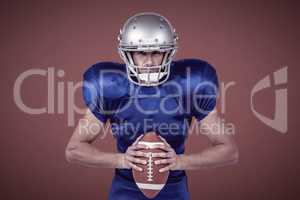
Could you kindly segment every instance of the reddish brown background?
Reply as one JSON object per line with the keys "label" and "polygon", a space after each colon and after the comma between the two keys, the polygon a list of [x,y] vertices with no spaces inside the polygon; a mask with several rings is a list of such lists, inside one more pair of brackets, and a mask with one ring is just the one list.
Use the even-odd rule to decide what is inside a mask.
{"label": "reddish brown background", "polygon": [[[192,199],[209,200],[229,199],[234,200],[297,199],[299,184],[299,135],[298,126],[299,98],[297,85],[299,84],[299,17],[299,4],[295,1],[162,1],[99,1],[13,1],[1,2],[0,18],[1,32],[1,115],[0,179],[1,183],[0,199],[10,200],[25,199],[65,199],[82,200],[107,199],[113,170],[89,168],[67,164],[64,158],[64,149],[74,127],[67,127],[67,114],[53,114],[29,115],[22,112],[13,102],[13,85],[18,75],[28,69],[53,67],[65,70],[66,76],[56,81],[80,81],[83,73],[87,66],[101,60],[120,60],[116,51],[116,37],[121,25],[127,17],[142,11],[154,11],[163,14],[173,23],[180,36],[180,48],[176,58],[195,57],[207,60],[215,66],[219,73],[220,81],[236,81],[235,85],[228,94],[227,103],[226,121],[235,123],[237,130],[236,138],[240,148],[240,159],[239,164],[227,167],[189,172],[189,184]],[[288,133],[284,135],[273,130],[255,118],[250,109],[250,91],[257,81],[285,65],[289,66],[288,89]],[[44,77],[34,77],[24,83],[22,93],[26,104],[37,107],[46,105],[46,81]],[[274,91],[270,89],[258,98],[256,108],[272,118],[274,103]],[[200,151],[209,144],[204,137],[192,135],[187,144],[187,153]],[[110,137],[96,143],[101,150],[114,151],[114,140]],[[84,106],[79,91],[76,97],[77,105]]]}

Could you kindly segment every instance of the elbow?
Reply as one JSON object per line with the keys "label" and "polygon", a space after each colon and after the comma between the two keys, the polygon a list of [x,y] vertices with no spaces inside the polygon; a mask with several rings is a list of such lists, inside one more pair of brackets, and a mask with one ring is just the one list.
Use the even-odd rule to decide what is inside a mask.
{"label": "elbow", "polygon": [[239,160],[239,151],[238,147],[235,146],[235,148],[234,146],[231,154],[231,163],[233,164],[237,164]]}
{"label": "elbow", "polygon": [[72,163],[76,160],[76,149],[77,149],[76,145],[74,145],[68,144],[65,150],[65,158],[67,162]]}

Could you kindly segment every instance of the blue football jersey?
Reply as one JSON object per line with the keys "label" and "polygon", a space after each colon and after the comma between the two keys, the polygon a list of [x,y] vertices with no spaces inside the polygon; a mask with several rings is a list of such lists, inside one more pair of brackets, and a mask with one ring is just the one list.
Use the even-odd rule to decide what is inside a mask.
{"label": "blue football jersey", "polygon": [[[110,120],[113,135],[117,142],[117,151],[125,153],[128,147],[142,134],[152,131],[165,138],[177,154],[183,154],[189,126],[193,117],[200,121],[211,111],[215,108],[218,91],[218,78],[215,70],[211,65],[204,61],[196,59],[184,59],[172,62],[170,69],[170,74],[168,80],[161,85],[148,87],[136,85],[128,80],[125,65],[111,62],[101,62],[92,66],[84,73],[83,88],[83,95],[85,103],[91,111],[98,119],[104,123],[108,120]],[[124,199],[136,200],[147,199],[139,190],[134,181],[131,169],[115,169],[115,174],[113,180],[109,197],[112,200],[126,200]],[[155,200],[167,199],[178,200],[185,200],[189,198],[186,174],[184,170],[175,170],[170,172],[169,177],[165,186],[155,198]]]}

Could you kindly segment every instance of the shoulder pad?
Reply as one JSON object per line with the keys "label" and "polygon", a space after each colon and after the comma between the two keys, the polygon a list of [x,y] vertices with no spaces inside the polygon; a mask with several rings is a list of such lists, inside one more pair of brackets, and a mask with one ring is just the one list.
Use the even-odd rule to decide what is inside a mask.
{"label": "shoulder pad", "polygon": [[190,95],[192,103],[192,112],[195,117],[199,120],[203,119],[209,112],[213,110],[216,105],[216,101],[218,94],[219,86],[218,79],[216,71],[213,66],[206,62],[201,60],[195,59],[185,59],[179,61],[175,63],[174,67],[176,76],[181,78],[176,78],[181,82],[182,88],[187,88],[186,94]]}
{"label": "shoulder pad", "polygon": [[118,98],[123,96],[126,95],[129,84],[127,77],[125,65],[111,62],[100,62],[93,65],[89,68],[88,68],[84,74],[84,81],[87,81],[97,85],[97,89],[98,89],[100,93],[98,94],[102,97],[107,98]]}
{"label": "shoulder pad", "polygon": [[106,62],[98,63],[94,65],[87,69],[83,76],[83,98],[87,106],[90,110],[97,118],[103,122],[106,122],[107,119],[111,117],[111,115],[116,108],[117,110],[118,103],[121,97],[127,94],[128,86],[128,82],[124,70],[125,66],[116,63]]}

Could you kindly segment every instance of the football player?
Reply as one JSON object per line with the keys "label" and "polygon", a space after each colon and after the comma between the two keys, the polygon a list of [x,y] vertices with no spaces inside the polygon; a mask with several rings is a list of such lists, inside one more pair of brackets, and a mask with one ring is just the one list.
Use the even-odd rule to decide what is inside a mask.
{"label": "football player", "polygon": [[[154,164],[168,164],[159,172],[170,171],[166,185],[154,199],[159,200],[171,199],[176,200],[186,200],[190,198],[188,190],[186,171],[218,166],[235,163],[238,158],[238,148],[231,135],[226,135],[225,127],[220,125],[220,118],[215,108],[218,94],[218,79],[216,71],[208,62],[198,59],[185,59],[174,61],[174,57],[178,46],[178,37],[175,30],[167,19],[159,14],[146,12],[134,15],[127,20],[121,30],[118,38],[119,42],[118,51],[124,63],[106,62],[96,63],[86,70],[83,77],[83,97],[88,108],[83,118],[89,126],[96,125],[103,128],[96,133],[89,129],[82,130],[79,123],[76,128],[66,148],[66,157],[68,161],[74,162],[90,166],[114,168],[115,172],[109,195],[109,200],[138,200],[147,199],[139,190],[133,180],[132,170],[142,170],[137,164],[146,164],[146,155],[140,150],[146,147],[137,143],[143,134],[153,131],[161,137],[166,145],[162,148],[167,152],[153,155],[161,158]],[[200,123],[206,127],[220,127],[208,129],[206,134],[212,145],[203,151],[188,155],[184,153],[188,133],[192,133],[191,127],[199,127]],[[96,148],[93,144],[98,135],[103,135],[105,131],[111,132],[116,140],[118,153],[106,152]],[[110,129],[106,130],[108,123]],[[194,132],[201,131],[196,128]]]}

